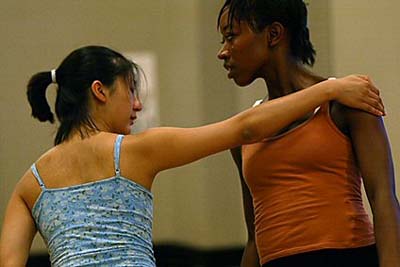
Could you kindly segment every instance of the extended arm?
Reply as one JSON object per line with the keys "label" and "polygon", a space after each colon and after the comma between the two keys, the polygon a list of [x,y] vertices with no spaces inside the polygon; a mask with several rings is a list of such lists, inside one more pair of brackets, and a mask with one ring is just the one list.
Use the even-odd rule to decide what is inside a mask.
{"label": "extended arm", "polygon": [[232,149],[231,150],[231,154],[237,167],[241,183],[243,204],[245,219],[247,230],[248,237],[246,245],[243,253],[241,262],[240,267],[259,267],[259,259],[257,251],[255,239],[254,214],[252,199],[252,197],[243,176],[242,170],[242,166],[241,147],[237,147]]}
{"label": "extended arm", "polygon": [[348,109],[346,118],[348,122],[353,145],[364,182],[367,195],[372,209],[374,220],[374,227],[379,257],[381,267],[400,267],[400,210],[398,201],[396,197],[394,171],[389,142],[387,137],[382,118],[371,115],[360,111]]}
{"label": "extended arm", "polygon": [[[125,142],[129,146],[130,142],[137,143],[132,153],[139,153],[131,157],[136,159],[141,158],[145,161],[139,165],[149,170],[149,177],[153,177],[158,171],[183,165],[218,152],[244,144],[256,142],[274,134],[283,127],[312,110],[319,105],[333,99],[351,106],[373,112],[378,112],[377,108],[383,110],[377,90],[366,79],[355,76],[348,77],[319,83],[311,87],[287,96],[269,101],[263,104],[240,113],[224,121],[200,127],[187,129],[177,128],[155,128],[133,137],[126,138]],[[138,155],[147,155],[142,158]]]}

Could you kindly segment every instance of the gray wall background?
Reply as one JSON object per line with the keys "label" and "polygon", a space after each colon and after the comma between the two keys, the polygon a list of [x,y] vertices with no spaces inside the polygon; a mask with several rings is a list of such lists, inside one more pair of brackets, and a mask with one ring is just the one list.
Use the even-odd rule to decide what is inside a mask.
{"label": "gray wall background", "polygon": [[[30,111],[25,94],[25,86],[31,75],[39,71],[52,69],[72,50],[84,45],[93,44],[105,45],[120,51],[152,51],[157,55],[160,99],[161,124],[185,127],[195,126],[223,119],[249,106],[264,94],[263,82],[257,82],[249,88],[239,88],[227,79],[221,63],[216,59],[220,38],[216,30],[216,17],[223,0],[159,0],[155,1],[139,0],[94,0],[59,2],[53,1],[3,0],[0,9],[0,50],[2,63],[0,67],[0,191],[0,218],[2,222],[7,201],[18,179],[43,152],[51,147],[56,126],[40,123],[30,117]],[[400,28],[395,12],[400,9],[400,3],[396,0],[387,0],[383,2],[368,0],[311,0],[309,7],[312,38],[318,53],[315,71],[327,76],[341,76],[352,73],[365,73],[371,75],[382,92],[388,115],[385,120],[391,141],[396,170],[399,174],[400,142],[400,126],[398,122],[400,94],[398,90],[400,62],[398,49],[400,45]],[[240,187],[235,168],[227,151],[189,165],[160,173],[153,188],[155,198],[154,241],[158,243],[172,242],[199,247],[215,248],[243,245],[246,237],[241,202]],[[41,239],[37,238],[32,248],[33,253],[45,251]],[[49,91],[49,99],[54,98],[54,92]]]}

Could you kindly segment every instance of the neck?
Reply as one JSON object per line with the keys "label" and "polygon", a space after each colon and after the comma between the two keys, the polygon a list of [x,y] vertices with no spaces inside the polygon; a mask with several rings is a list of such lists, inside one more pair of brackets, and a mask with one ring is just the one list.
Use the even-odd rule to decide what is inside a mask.
{"label": "neck", "polygon": [[81,141],[90,137],[98,134],[102,131],[95,128],[91,128],[87,126],[82,126],[78,129],[73,130],[69,136],[63,143],[68,143],[72,142]]}
{"label": "neck", "polygon": [[295,60],[276,60],[273,65],[269,70],[265,71],[264,80],[266,84],[268,92],[268,98],[272,99],[284,96],[295,92],[310,86],[316,83],[320,82],[325,79],[313,73],[302,64],[294,61]]}

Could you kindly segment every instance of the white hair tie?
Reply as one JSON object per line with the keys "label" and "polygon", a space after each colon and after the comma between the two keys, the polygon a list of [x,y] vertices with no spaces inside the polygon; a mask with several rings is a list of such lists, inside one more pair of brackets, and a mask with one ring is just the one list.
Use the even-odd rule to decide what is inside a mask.
{"label": "white hair tie", "polygon": [[56,78],[56,69],[52,69],[51,72],[51,77],[52,83],[57,83]]}

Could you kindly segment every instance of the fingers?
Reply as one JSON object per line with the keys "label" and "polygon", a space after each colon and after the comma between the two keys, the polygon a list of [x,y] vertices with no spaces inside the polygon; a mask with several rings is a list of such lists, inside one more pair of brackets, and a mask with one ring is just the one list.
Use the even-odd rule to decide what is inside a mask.
{"label": "fingers", "polygon": [[383,116],[384,114],[380,109],[376,107],[377,106],[370,103],[372,102],[368,101],[363,102],[358,108],[359,109],[363,111],[371,114],[377,116]]}
{"label": "fingers", "polygon": [[368,94],[368,97],[373,99],[377,101],[378,102],[383,106],[383,102],[381,97],[377,94],[374,92],[370,91]]}
{"label": "fingers", "polygon": [[380,94],[380,92],[378,88],[376,87],[375,86],[372,82],[369,82],[369,86],[371,91],[374,93],[379,96]]}
{"label": "fingers", "polygon": [[371,103],[370,105],[376,109],[381,113],[380,116],[382,116],[386,115],[385,112],[385,107],[384,107],[382,102],[379,98],[379,100],[373,99],[371,99]]}
{"label": "fingers", "polygon": [[355,75],[360,78],[364,81],[368,83],[370,88],[371,88],[371,90],[379,95],[379,90],[374,84],[370,77],[366,75]]}
{"label": "fingers", "polygon": [[377,95],[380,96],[380,90],[375,86],[371,80],[369,80],[369,84],[372,92],[373,92]]}
{"label": "fingers", "polygon": [[380,96],[380,91],[374,84],[369,76],[365,75],[355,75],[357,76],[368,83],[368,85],[367,85],[369,89],[368,97],[366,99],[367,104],[369,105],[369,109],[367,111],[371,113],[379,116],[383,116],[386,115],[383,102],[381,97]]}
{"label": "fingers", "polygon": [[384,116],[385,114],[378,109],[377,109],[372,106],[368,106],[366,109],[366,111],[374,115],[379,116]]}
{"label": "fingers", "polygon": [[362,79],[371,83],[372,83],[370,77],[366,75],[359,74],[357,75],[356,76]]}
{"label": "fingers", "polygon": [[[375,87],[373,86],[372,85],[371,90],[369,93],[370,102],[374,107],[378,109],[384,114],[385,114],[385,110],[384,105],[382,99],[379,94],[379,90]],[[374,89],[376,90],[373,90]]]}
{"label": "fingers", "polygon": [[380,98],[374,97],[369,96],[364,99],[366,105],[365,108],[366,111],[378,116],[382,116],[386,115],[385,113],[384,106]]}
{"label": "fingers", "polygon": [[375,86],[369,77],[365,75],[351,75],[344,78],[343,88],[347,86],[349,90],[343,90],[344,94],[339,94],[336,100],[343,104],[354,108],[358,108],[377,116],[384,116],[385,112],[384,105],[380,95],[379,89]]}
{"label": "fingers", "polygon": [[378,102],[379,108],[383,113],[383,116],[387,115],[386,114],[384,105],[382,100],[379,96]]}

